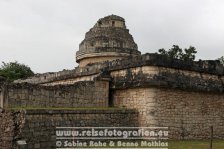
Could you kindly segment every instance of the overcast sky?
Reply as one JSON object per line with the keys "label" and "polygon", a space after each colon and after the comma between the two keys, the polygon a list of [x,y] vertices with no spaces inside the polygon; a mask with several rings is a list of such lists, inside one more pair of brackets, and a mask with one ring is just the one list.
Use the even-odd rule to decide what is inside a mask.
{"label": "overcast sky", "polygon": [[16,60],[29,66],[37,73],[57,71],[64,69],[71,69],[77,66],[75,59],[75,53],[78,49],[79,44],[84,38],[85,33],[95,24],[98,19],[108,15],[114,14],[125,18],[127,27],[133,36],[135,41],[138,45],[139,50],[143,53],[153,53],[162,48],[167,49],[176,44],[183,48],[187,48],[191,45],[197,48],[197,59],[215,59],[224,55],[224,0],[0,0],[0,61],[10,62]]}

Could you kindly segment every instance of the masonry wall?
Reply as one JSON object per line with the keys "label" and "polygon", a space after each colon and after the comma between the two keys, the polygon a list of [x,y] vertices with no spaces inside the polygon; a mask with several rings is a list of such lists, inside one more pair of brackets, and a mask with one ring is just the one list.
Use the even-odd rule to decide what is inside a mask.
{"label": "masonry wall", "polygon": [[15,139],[18,139],[18,137],[21,131],[21,127],[23,127],[24,119],[24,113],[20,111],[13,112],[11,111],[0,110],[0,148],[3,149],[17,149],[16,146]]}
{"label": "masonry wall", "polygon": [[[33,77],[23,80],[17,80],[13,82],[18,83],[22,83],[41,84],[54,85],[55,81],[58,84],[63,84],[67,83],[69,84],[80,81],[87,81],[92,80],[95,76],[99,76],[103,72],[108,73],[120,70],[124,72],[128,69],[137,69],[133,71],[139,72],[138,69],[143,73],[151,73],[155,70],[149,70],[153,67],[157,68],[159,67],[164,68],[165,72],[174,72],[179,73],[180,76],[184,74],[187,76],[190,74],[195,74],[208,82],[210,81],[210,77],[214,78],[215,76],[219,81],[224,80],[224,67],[217,61],[193,61],[195,62],[188,61],[184,61],[175,59],[171,59],[165,56],[156,54],[150,54],[148,53],[143,55],[131,57],[127,59],[117,60],[111,61],[109,62],[92,64],[85,67],[77,67],[72,70],[64,70],[59,72],[51,73],[38,74]],[[158,74],[158,68],[156,71]],[[176,75],[175,78],[179,78]],[[119,52],[121,52],[125,49],[121,49],[123,50]],[[143,68],[141,71],[141,67]],[[171,83],[168,85],[172,85]]]}
{"label": "masonry wall", "polygon": [[[56,148],[55,143],[56,145],[56,127],[134,127],[138,126],[138,114],[135,110],[115,109],[94,110],[88,109],[83,110],[38,110],[16,111],[9,111],[0,113],[0,122],[4,119],[4,123],[0,123],[0,132],[5,132],[0,134],[0,149],[12,149],[12,146],[16,146],[16,140],[25,140],[27,143],[28,149],[40,149],[38,148],[54,149]],[[14,119],[15,115],[16,116],[23,114],[23,118],[20,117],[20,121]]]}
{"label": "masonry wall", "polygon": [[123,107],[135,108],[139,113],[139,122],[140,126],[149,127],[157,126],[169,127],[169,137],[172,139],[205,139],[210,137],[210,126],[214,127],[214,138],[224,139],[224,119],[223,115],[224,111],[224,94],[211,93],[190,91],[186,91],[175,89],[156,88],[150,87],[152,88],[137,88],[131,89],[117,90],[113,91],[114,106]]}
{"label": "masonry wall", "polygon": [[12,142],[14,135],[14,124],[13,117],[11,113],[0,112],[0,121],[1,119],[0,126],[0,148],[3,148],[8,149],[13,147],[13,143]]}
{"label": "masonry wall", "polygon": [[110,87],[113,89],[122,89],[127,88],[144,87],[153,86],[163,88],[163,87],[170,88],[174,88],[186,90],[195,90],[200,91],[211,92],[224,93],[224,75],[212,74],[186,70],[181,69],[169,68],[158,66],[140,66],[142,67],[137,67],[117,70],[115,71],[111,71],[110,74],[112,78],[112,83],[111,81]]}
{"label": "masonry wall", "polygon": [[10,84],[6,86],[7,90],[5,97],[4,107],[43,107],[41,108],[48,107],[107,107],[108,105],[109,83],[105,81],[87,81],[85,82],[80,82],[70,85],[45,86],[25,84]]}
{"label": "masonry wall", "polygon": [[[210,137],[210,126],[214,126],[214,137],[224,139],[224,118],[223,116],[224,112],[223,108],[224,104],[224,77],[222,71],[224,69],[215,66],[213,67],[209,65],[208,69],[203,69],[197,66],[194,71],[191,67],[186,66],[188,69],[180,69],[181,64],[176,63],[176,68],[172,67],[150,66],[131,67],[124,69],[112,70],[110,73],[112,80],[110,84],[111,96],[110,104],[114,106],[123,107],[123,106],[136,109],[139,113],[139,125],[145,127],[152,126],[159,127],[157,126],[170,127],[169,137],[173,139],[204,139]],[[212,74],[212,67],[214,71]]]}
{"label": "masonry wall", "polygon": [[[87,65],[88,64],[90,64],[100,62],[110,61],[114,60],[121,59],[125,58],[125,56],[119,56],[121,55],[115,56],[110,56],[112,57],[106,56],[102,56],[100,57],[101,52],[98,56],[99,57],[95,56],[97,57],[86,58],[80,61],[79,63],[79,67],[83,67]],[[106,55],[108,55],[107,53]]]}
{"label": "masonry wall", "polygon": [[3,91],[1,87],[0,88],[0,108],[3,108]]}
{"label": "masonry wall", "polygon": [[88,81],[92,81],[97,77],[99,76],[97,74],[93,74],[95,75],[92,75],[80,77],[69,79],[62,80],[58,81],[55,81],[47,83],[42,84],[40,84],[44,86],[48,86],[63,85],[69,85],[79,82]]}

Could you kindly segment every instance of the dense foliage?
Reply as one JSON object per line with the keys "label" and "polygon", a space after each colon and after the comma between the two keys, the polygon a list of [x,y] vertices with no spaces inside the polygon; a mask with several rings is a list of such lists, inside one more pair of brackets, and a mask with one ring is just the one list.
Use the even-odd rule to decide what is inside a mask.
{"label": "dense foliage", "polygon": [[160,49],[158,50],[159,54],[165,55],[173,59],[180,59],[186,61],[191,61],[195,60],[195,55],[197,52],[195,48],[195,47],[190,46],[189,48],[183,50],[177,45],[172,45],[174,46],[170,49],[166,51],[165,49]]}
{"label": "dense foliage", "polygon": [[21,64],[16,61],[17,62],[13,62],[5,63],[4,61],[0,69],[0,77],[4,78],[10,81],[13,81],[14,80],[26,78],[34,75],[34,72],[30,69],[31,68],[23,64]]}

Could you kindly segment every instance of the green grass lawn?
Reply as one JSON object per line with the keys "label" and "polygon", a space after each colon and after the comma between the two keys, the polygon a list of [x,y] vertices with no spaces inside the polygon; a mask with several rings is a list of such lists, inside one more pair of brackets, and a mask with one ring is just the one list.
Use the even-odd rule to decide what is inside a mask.
{"label": "green grass lawn", "polygon": [[[192,140],[190,141],[169,141],[169,149],[209,149],[210,143],[210,141],[209,140],[205,141],[207,140],[202,141],[204,140]],[[224,149],[224,140],[214,140],[213,143],[213,149]]]}

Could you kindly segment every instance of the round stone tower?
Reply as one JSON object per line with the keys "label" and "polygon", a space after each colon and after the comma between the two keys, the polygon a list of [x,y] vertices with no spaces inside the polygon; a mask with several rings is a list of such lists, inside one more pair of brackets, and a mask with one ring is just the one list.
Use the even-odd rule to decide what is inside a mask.
{"label": "round stone tower", "polygon": [[85,35],[85,39],[80,43],[79,47],[79,51],[77,51],[76,56],[76,60],[80,67],[84,67],[88,64],[93,63],[107,61],[113,61],[111,60],[126,58],[130,56],[137,56],[141,54],[137,49],[137,45],[134,41],[132,35],[129,34],[129,30],[126,28],[125,21],[123,18],[115,15],[111,15],[100,19],[97,22]]}

